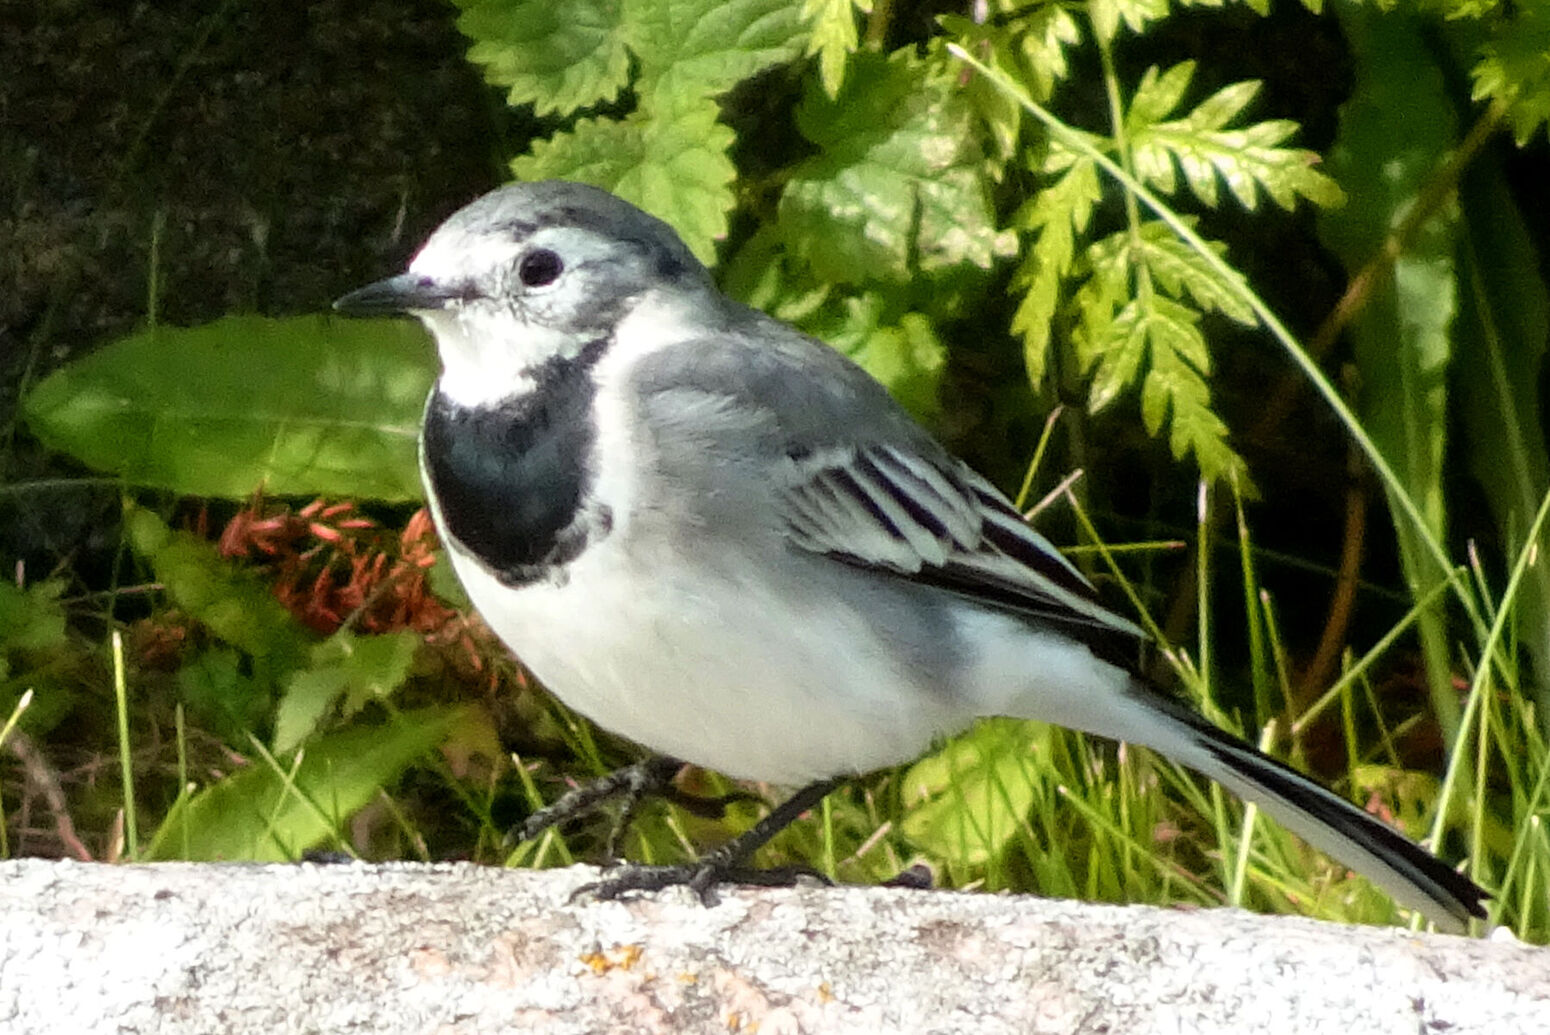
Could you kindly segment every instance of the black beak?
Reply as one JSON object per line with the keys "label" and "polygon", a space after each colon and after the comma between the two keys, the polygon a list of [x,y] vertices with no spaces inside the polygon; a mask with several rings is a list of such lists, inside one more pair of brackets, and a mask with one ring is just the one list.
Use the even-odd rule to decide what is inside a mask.
{"label": "black beak", "polygon": [[451,285],[439,283],[428,277],[406,273],[373,283],[340,297],[333,304],[334,310],[349,316],[379,316],[445,308],[452,301],[469,299],[473,295],[465,284]]}

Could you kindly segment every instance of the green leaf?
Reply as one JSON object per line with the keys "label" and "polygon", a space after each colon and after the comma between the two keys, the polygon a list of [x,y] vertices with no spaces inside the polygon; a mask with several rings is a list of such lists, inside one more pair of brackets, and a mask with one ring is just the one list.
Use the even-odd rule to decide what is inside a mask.
{"label": "green leaf", "polygon": [[708,264],[715,262],[715,242],[726,234],[728,213],[735,201],[730,187],[737,173],[727,155],[734,138],[731,130],[719,122],[716,105],[678,87],[676,79],[663,80],[651,102],[625,120],[581,119],[572,130],[534,143],[531,154],[512,161],[513,174],[520,180],[560,178],[589,183],[611,191],[674,226],[697,257]]}
{"label": "green leaf", "polygon": [[[708,264],[715,263],[715,242],[727,234],[727,215],[735,201],[730,187],[737,173],[727,155],[735,135],[720,122],[716,96],[774,64],[799,58],[808,42],[798,6],[783,0],[622,0],[614,26],[614,8],[596,7],[587,34],[607,23],[615,27],[605,48],[588,34],[585,44],[606,52],[609,70],[621,45],[635,55],[638,67],[634,88],[640,100],[636,111],[623,120],[581,119],[568,131],[535,142],[530,154],[513,160],[512,171],[519,180],[563,178],[602,186],[672,224],[699,258]],[[550,4],[523,23],[525,29],[564,22],[570,9]],[[579,46],[581,29],[557,28]],[[522,46],[547,47],[549,39],[534,37]],[[551,82],[555,96],[572,96]]]}
{"label": "green leaf", "polygon": [[307,666],[292,674],[280,701],[276,717],[273,751],[285,753],[313,734],[333,706],[342,696],[341,713],[347,717],[359,711],[369,700],[390,697],[408,678],[415,653],[422,641],[418,634],[409,630],[359,637],[343,629],[312,648]]}
{"label": "green leaf", "polygon": [[1300,196],[1326,208],[1343,203],[1343,195],[1336,183],[1312,167],[1320,161],[1317,152],[1277,146],[1298,130],[1295,122],[1274,119],[1240,128],[1228,128],[1259,92],[1259,81],[1243,81],[1221,89],[1179,120],[1159,121],[1179,105],[1196,67],[1186,60],[1158,76],[1155,66],[1143,76],[1126,118],[1136,176],[1164,194],[1176,191],[1175,161],[1199,201],[1214,209],[1218,202],[1218,176],[1241,204],[1250,211],[1255,210],[1261,190],[1280,206],[1291,210]]}
{"label": "green leaf", "polygon": [[819,278],[846,284],[875,280],[908,281],[917,270],[929,273],[965,263],[987,269],[995,257],[1010,248],[1010,238],[996,233],[983,156],[971,129],[968,106],[951,75],[903,50],[891,57],[858,53],[839,97],[831,98],[820,89],[810,89],[796,113],[799,130],[821,150],[795,167],[780,200],[779,218],[783,236],[793,251],[812,265]]}
{"label": "green leaf", "polygon": [[806,39],[796,6],[783,0],[572,0],[562,4],[530,0],[456,0],[463,9],[457,27],[474,42],[468,58],[483,67],[487,80],[507,88],[509,104],[533,103],[538,114],[565,113],[614,98],[629,80],[631,52],[638,59],[637,93],[650,95],[665,76],[676,76],[682,85],[692,82],[694,97],[706,100],[771,65],[800,56]]}
{"label": "green leaf", "polygon": [[1480,58],[1472,70],[1473,86],[1472,99],[1479,101],[1487,98],[1508,102],[1507,117],[1519,147],[1525,146],[1540,127],[1550,120],[1550,13],[1543,2],[1513,4],[1510,16],[1495,20],[1491,38],[1481,46]]}
{"label": "green leaf", "polygon": [[66,642],[66,617],[60,598],[66,585],[61,579],[49,579],[23,588],[8,580],[0,580],[0,658],[12,651],[43,652],[64,646]]}
{"label": "green leaf", "polygon": [[1069,70],[1066,54],[1067,48],[1081,42],[1082,35],[1077,21],[1063,5],[1050,4],[1035,8],[1021,24],[1015,41],[1026,63],[1036,99],[1046,99],[1053,94],[1055,84],[1065,79]]}
{"label": "green leaf", "polygon": [[454,0],[464,9],[457,21],[458,28],[475,43],[468,52],[469,60],[482,66],[489,82],[508,88],[508,105],[534,104],[536,114],[568,114],[582,107],[614,99],[629,77],[629,56],[622,28],[622,0],[568,0],[564,4],[535,0]]}
{"label": "green leaf", "polygon": [[297,667],[316,638],[275,599],[262,579],[221,556],[214,545],[192,534],[172,530],[151,511],[132,505],[125,510],[125,529],[131,548],[150,565],[155,578],[179,607],[209,628],[216,637],[252,656],[256,669],[277,678]]}
{"label": "green leaf", "polygon": [[[1079,359],[1094,369],[1088,407],[1094,414],[1110,404],[1141,375],[1141,405],[1144,424],[1151,435],[1158,435],[1167,426],[1171,451],[1177,460],[1193,455],[1206,479],[1234,479],[1247,484],[1247,468],[1227,442],[1228,430],[1212,409],[1207,375],[1210,368],[1209,350],[1197,324],[1198,312],[1153,292],[1128,301],[1113,314],[1100,313],[1095,321],[1084,320],[1074,337]],[[1105,279],[1095,274],[1094,283]]]}
{"label": "green leaf", "polygon": [[1098,38],[1105,42],[1113,41],[1121,19],[1133,33],[1141,33],[1148,23],[1165,17],[1168,12],[1168,0],[1090,0],[1088,11]]}
{"label": "green leaf", "polygon": [[[1126,260],[1135,267],[1144,266],[1157,287],[1176,301],[1192,300],[1201,310],[1218,312],[1241,324],[1251,327],[1258,321],[1253,309],[1230,284],[1224,282],[1220,276],[1190,244],[1180,239],[1170,227],[1158,220],[1143,222],[1134,235],[1115,236],[1111,241],[1122,245]],[[1227,246],[1220,242],[1206,240],[1212,251],[1225,258]],[[1192,228],[1196,220],[1185,219]]]}
{"label": "green leaf", "polygon": [[1149,66],[1132,97],[1126,119],[1126,131],[1133,134],[1151,126],[1173,112],[1181,102],[1196,69],[1196,62],[1188,60],[1175,65],[1165,74],[1160,74],[1157,66]]}
{"label": "green leaf", "polygon": [[806,265],[791,259],[775,224],[765,223],[723,264],[719,272],[722,291],[730,296],[817,336],[823,335],[806,323],[837,291],[834,285],[817,280]]}
{"label": "green leaf", "polygon": [[1207,356],[1206,345],[1195,324],[1193,311],[1158,298],[1153,305],[1158,315],[1149,331],[1151,365],[1142,383],[1141,401],[1143,420],[1151,434],[1157,435],[1166,421],[1171,452],[1177,461],[1192,455],[1207,480],[1224,480],[1248,487],[1247,468],[1240,456],[1228,445],[1228,430],[1212,408],[1209,388],[1199,361]]}
{"label": "green leaf", "polygon": [[625,0],[627,42],[640,61],[639,91],[644,95],[655,92],[662,78],[672,76],[677,82],[675,89],[691,91],[698,100],[720,94],[743,80],[775,64],[796,59],[805,51],[806,35],[799,7],[788,0]]}
{"label": "green leaf", "polygon": [[1089,411],[1096,414],[1109,406],[1135,379],[1147,358],[1149,321],[1145,318],[1148,311],[1138,301],[1132,300],[1110,318],[1106,318],[1100,325],[1084,326],[1075,338],[1077,356],[1083,368],[1093,370],[1088,403]]}
{"label": "green leaf", "polygon": [[472,605],[446,554],[444,549],[433,550],[434,562],[427,572],[427,583],[432,592],[440,599],[459,611],[472,611]]}
{"label": "green leaf", "polygon": [[818,57],[820,77],[824,87],[830,96],[836,96],[842,84],[849,55],[855,51],[859,40],[856,11],[870,12],[872,5],[870,0],[803,0],[801,15],[808,28],[807,55]]}
{"label": "green leaf", "polygon": [[[1541,254],[1503,175],[1500,156],[1482,155],[1472,163],[1459,189],[1464,215],[1461,265],[1463,270],[1460,312],[1455,326],[1460,352],[1472,361],[1453,365],[1461,433],[1459,445],[1491,511],[1504,553],[1519,550],[1550,479],[1550,459],[1541,433],[1540,376],[1550,335],[1550,295],[1541,276]],[[1538,672],[1550,672],[1550,572],[1543,563],[1528,566],[1513,605],[1516,628]],[[1543,679],[1536,682],[1541,709],[1550,705]],[[1542,540],[1536,547],[1543,553],[1550,545]]]}
{"label": "green leaf", "polygon": [[[1027,88],[1036,101],[1049,101],[1056,84],[1068,75],[1067,48],[1081,41],[1082,35],[1078,23],[1066,8],[1051,4],[1030,9],[1025,7],[1011,23],[979,22],[959,15],[945,14],[938,18],[941,25],[959,44],[977,55],[996,73]],[[996,159],[1001,162],[1011,161],[1023,146],[1020,133],[1024,112],[1016,100],[993,83],[990,76],[972,75],[961,89],[991,134]]]}
{"label": "green leaf", "polygon": [[1038,725],[1012,720],[982,720],[971,731],[954,739],[940,751],[916,763],[904,774],[901,793],[907,811],[900,825],[901,833],[923,851],[955,865],[980,866],[1001,855],[1022,829],[1039,790],[1039,771],[1034,762],[1042,728]]}
{"label": "green leaf", "polygon": [[946,360],[946,351],[928,318],[919,313],[906,313],[894,324],[882,324],[882,303],[875,295],[846,299],[847,326],[824,336],[827,341],[862,366],[919,419],[928,423],[940,413],[939,387]]}
{"label": "green leaf", "polygon": [[434,377],[434,354],[414,321],[351,321],[315,316],[275,319],[242,315],[187,329],[160,327],[119,340],[50,375],[26,396],[22,409],[31,429],[44,443],[129,482],[183,494],[245,498],[260,488],[274,495],[348,495],[399,501],[421,496],[416,447],[421,410]]}
{"label": "green leaf", "polygon": [[633,117],[626,120],[587,118],[579,119],[570,131],[557,133],[549,138],[534,140],[529,155],[519,156],[510,163],[512,171],[517,180],[532,181],[559,178],[583,182],[611,190],[628,170],[645,159],[643,118]]}
{"label": "green leaf", "polygon": [[144,856],[150,861],[176,859],[199,861],[238,860],[268,862],[295,861],[301,853],[337,835],[344,822],[419,758],[452,735],[459,725],[474,720],[471,708],[439,706],[406,713],[383,725],[355,727],[310,741],[293,780],[262,762],[244,768],[177,805],[160,827]]}
{"label": "green leaf", "polygon": [[[1056,159],[1057,146],[1052,145],[1051,158],[1062,164],[1069,161],[1059,178],[1039,191],[1014,218],[1014,225],[1033,234],[1032,242],[1014,278],[1013,284],[1025,292],[1012,320],[1012,330],[1023,337],[1026,368],[1031,381],[1037,385],[1045,375],[1062,280],[1070,272],[1075,255],[1076,235],[1086,231],[1093,208],[1102,196],[1095,163],[1063,153]],[[1047,161],[1046,171],[1055,171]]]}
{"label": "green leaf", "polygon": [[273,699],[273,686],[255,679],[247,673],[240,652],[230,646],[215,644],[185,659],[178,669],[176,679],[180,695],[196,720],[210,725],[217,733],[230,740],[239,740],[251,731],[266,723],[270,716]]}

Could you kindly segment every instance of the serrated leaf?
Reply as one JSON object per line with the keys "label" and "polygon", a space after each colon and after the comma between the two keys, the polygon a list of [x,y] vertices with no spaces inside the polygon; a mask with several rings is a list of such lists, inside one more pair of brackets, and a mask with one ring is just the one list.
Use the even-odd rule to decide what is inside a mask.
{"label": "serrated leaf", "polygon": [[1168,14],[1168,0],[1090,0],[1088,10],[1095,32],[1100,40],[1107,42],[1114,40],[1121,19],[1132,32],[1141,33],[1148,23],[1164,17]]}
{"label": "serrated leaf", "polygon": [[1026,368],[1033,383],[1041,382],[1047,363],[1052,324],[1058,306],[1060,281],[1069,273],[1074,258],[1076,235],[1086,230],[1094,206],[1102,197],[1095,163],[1084,158],[1073,161],[1054,182],[1040,190],[1014,217],[1014,225],[1033,234],[1032,241],[1012,283],[1025,291],[1012,320],[1012,330],[1023,337]]}
{"label": "serrated leaf", "polygon": [[[1117,239],[1133,265],[1144,265],[1154,282],[1167,296],[1180,301],[1190,298],[1204,311],[1216,311],[1241,324],[1252,326],[1258,321],[1253,309],[1232,285],[1224,282],[1221,277],[1190,244],[1180,239],[1168,225],[1156,220],[1142,223],[1134,235],[1127,234]],[[1226,244],[1207,240],[1207,244],[1218,256],[1226,257]],[[1194,220],[1186,220],[1187,224],[1194,226]]]}
{"label": "serrated leaf", "polygon": [[1143,307],[1139,301],[1133,300],[1100,325],[1088,327],[1078,343],[1078,355],[1084,367],[1093,370],[1088,401],[1089,411],[1096,414],[1108,406],[1133,382],[1147,355],[1147,324]]}
{"label": "serrated leaf", "polygon": [[[1018,16],[1005,24],[992,20],[979,22],[960,15],[944,14],[937,20],[958,44],[976,54],[994,72],[1028,88],[1034,99],[1042,102],[1050,99],[1056,84],[1069,73],[1065,50],[1083,38],[1077,22],[1065,8],[1054,4],[1017,11]],[[963,88],[966,97],[990,133],[996,159],[1003,163],[1011,161],[1023,146],[1020,130],[1025,115],[1020,104],[986,75],[972,75]],[[1002,14],[1010,13],[1008,4],[997,4]]]}
{"label": "serrated leaf", "polygon": [[885,280],[904,283],[918,271],[930,272],[968,263],[985,269],[1011,242],[996,232],[982,154],[970,130],[968,105],[949,77],[906,51],[890,56],[858,53],[840,96],[831,99],[820,89],[810,90],[797,111],[798,127],[821,151],[793,169],[780,203],[779,219],[785,241],[825,279],[845,283]]}
{"label": "serrated leaf", "polygon": [[696,97],[708,98],[777,63],[796,59],[803,53],[807,34],[798,7],[787,0],[624,0],[628,45],[640,60],[639,90],[644,94],[655,92],[661,79],[671,74],[678,82],[677,89],[692,89]]}
{"label": "serrated leaf", "polygon": [[614,99],[629,77],[629,54],[626,48],[621,0],[568,0],[563,4],[534,0],[454,0],[463,10],[456,23],[463,34],[475,41],[468,54],[469,60],[482,66],[489,82],[508,88],[508,105],[533,104],[536,114],[568,114],[579,108]]}
{"label": "serrated leaf", "polygon": [[1082,33],[1076,20],[1063,5],[1050,4],[1034,9],[1021,24],[1015,43],[1026,61],[1036,99],[1047,99],[1053,92],[1055,84],[1065,78],[1069,71],[1065,48],[1081,43]]}
{"label": "serrated leaf", "polygon": [[675,80],[661,82],[653,104],[624,120],[580,119],[572,130],[534,143],[530,154],[512,161],[513,174],[524,181],[557,178],[589,183],[609,190],[673,225],[696,256],[708,264],[715,262],[715,241],[726,235],[727,215],[735,200],[730,188],[736,172],[726,154],[733,141],[733,131],[717,121],[718,111],[714,103],[674,89]]}
{"label": "serrated leaf", "polygon": [[1198,199],[1211,208],[1217,206],[1219,178],[1246,209],[1255,210],[1261,190],[1283,208],[1292,209],[1300,196],[1327,208],[1344,202],[1338,184],[1314,168],[1320,159],[1316,152],[1277,146],[1296,132],[1296,124],[1288,120],[1271,120],[1240,128],[1227,128],[1256,96],[1261,84],[1254,80],[1227,85],[1180,119],[1158,121],[1178,105],[1194,72],[1195,64],[1186,60],[1158,76],[1155,67],[1144,75],[1126,118],[1136,176],[1164,194],[1176,191],[1175,162]]}
{"label": "serrated leaf", "polygon": [[1507,117],[1519,147],[1525,146],[1540,127],[1550,121],[1550,14],[1543,3],[1521,3],[1513,6],[1511,15],[1494,23],[1492,37],[1480,48],[1481,57],[1471,71],[1473,80],[1472,99],[1478,101],[1488,98],[1507,102]]}
{"label": "serrated leaf", "polygon": [[1228,430],[1212,409],[1207,383],[1185,359],[1182,350],[1154,349],[1152,366],[1143,381],[1142,396],[1143,417],[1152,412],[1157,428],[1167,419],[1170,448],[1175,460],[1193,456],[1206,480],[1226,480],[1247,488],[1247,469],[1242,459],[1227,445]]}
{"label": "serrated leaf", "polygon": [[1172,452],[1177,460],[1192,454],[1207,479],[1236,478],[1246,485],[1246,467],[1227,442],[1227,429],[1212,409],[1207,377],[1210,367],[1209,349],[1197,326],[1198,314],[1191,308],[1154,293],[1127,301],[1112,317],[1100,314],[1090,327],[1085,319],[1077,337],[1078,355],[1094,367],[1088,408],[1095,413],[1112,403],[1139,375],[1141,379],[1141,413],[1148,432],[1155,436],[1167,428]]}
{"label": "serrated leaf", "polygon": [[245,767],[173,808],[144,854],[148,861],[175,859],[199,861],[292,861],[339,831],[339,826],[416,760],[479,716],[467,707],[438,706],[405,713],[384,725],[355,727],[311,741],[292,781],[262,762]]}
{"label": "serrated leaf", "polygon": [[[1203,101],[1185,119],[1191,127],[1203,130],[1224,128],[1239,115],[1259,94],[1262,84],[1260,80],[1247,80],[1227,85]],[[1297,129],[1295,124],[1274,123],[1288,136]]]}
{"label": "serrated leaf", "polygon": [[289,751],[315,732],[322,720],[338,702],[340,714],[345,718],[359,711],[369,700],[391,696],[405,681],[422,638],[414,632],[407,630],[360,637],[343,629],[311,649],[307,665],[290,675],[276,714],[273,749],[277,754]]}
{"label": "serrated leaf", "polygon": [[1089,244],[1074,264],[1075,276],[1086,277],[1072,300],[1081,319],[1074,340],[1078,362],[1085,369],[1095,361],[1096,354],[1087,343],[1099,341],[1109,333],[1108,326],[1120,308],[1129,302],[1135,289],[1133,281],[1135,272],[1128,230],[1122,230]]}
{"label": "serrated leaf", "polygon": [[681,88],[675,76],[663,79],[645,112],[649,123],[642,135],[644,160],[626,171],[614,188],[619,195],[672,224],[699,258],[709,265],[715,262],[714,242],[725,237],[728,226],[727,215],[736,202],[731,188],[737,173],[728,155],[735,138],[731,129],[720,122],[718,106]]}
{"label": "serrated leaf", "polygon": [[1246,465],[1227,443],[1228,429],[1212,409],[1209,388],[1205,375],[1209,372],[1209,352],[1197,325],[1198,316],[1192,309],[1155,296],[1144,312],[1148,367],[1142,383],[1141,402],[1143,421],[1151,435],[1158,435],[1166,424],[1171,452],[1176,460],[1193,456],[1207,480],[1228,479],[1246,483]]}
{"label": "serrated leaf", "polygon": [[222,557],[214,544],[191,534],[173,530],[151,511],[132,505],[125,512],[125,531],[132,549],[149,564],[156,579],[176,605],[203,624],[218,638],[251,656],[256,668],[278,678],[297,667],[316,638],[271,594],[268,587],[257,575]]}
{"label": "serrated leaf", "polygon": [[1031,384],[1039,386],[1048,372],[1050,345],[1053,339],[1053,323],[1059,306],[1061,275],[1056,266],[1029,261],[1019,271],[1019,284],[1024,292],[1013,315],[1011,330],[1023,338],[1025,368]]}
{"label": "serrated leaf", "polygon": [[980,866],[1001,855],[1022,828],[1038,792],[1039,781],[1034,759],[1041,732],[1037,725],[1001,719],[983,721],[936,753],[916,763],[904,774],[901,793],[907,811],[900,825],[902,834],[924,851],[955,865]]}
{"label": "serrated leaf", "polygon": [[683,83],[693,82],[696,96],[708,99],[773,64],[794,59],[802,54],[806,33],[797,9],[785,0],[582,0],[559,4],[530,0],[456,0],[464,9],[457,26],[475,42],[468,57],[483,67],[489,81],[508,88],[509,104],[534,103],[537,113],[567,113],[615,97],[629,79],[631,52],[638,58],[637,92],[650,95],[662,78],[673,74]]}
{"label": "serrated leaf", "polygon": [[435,355],[416,321],[350,321],[316,315],[281,319],[235,315],[195,328],[160,327],[123,338],[51,374],[25,397],[22,409],[32,431],[47,445],[132,483],[193,495],[246,498],[261,488],[273,495],[347,495],[398,501],[421,496],[416,447],[421,412],[435,374]]}
{"label": "serrated leaf", "polygon": [[804,0],[801,15],[808,29],[807,55],[818,57],[821,82],[830,96],[836,96],[843,82],[845,69],[850,54],[856,50],[859,39],[857,24],[857,10],[870,13],[872,0]]}
{"label": "serrated leaf", "polygon": [[1195,61],[1185,61],[1171,67],[1165,74],[1160,74],[1157,66],[1150,66],[1144,74],[1132,97],[1126,117],[1127,132],[1133,134],[1161,120],[1176,109],[1191,81],[1196,68]]}
{"label": "serrated leaf", "polygon": [[511,163],[511,169],[517,180],[532,181],[556,178],[576,181],[611,189],[629,169],[645,160],[645,148],[642,138],[645,128],[643,119],[634,116],[625,120],[586,118],[578,120],[570,131],[557,133],[546,139],[534,139],[529,154],[517,157]]}

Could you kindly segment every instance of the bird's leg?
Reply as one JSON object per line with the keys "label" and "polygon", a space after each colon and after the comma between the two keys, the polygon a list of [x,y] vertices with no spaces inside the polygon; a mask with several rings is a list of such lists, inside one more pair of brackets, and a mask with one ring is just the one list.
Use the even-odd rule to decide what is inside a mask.
{"label": "bird's leg", "polygon": [[813,871],[794,867],[760,870],[742,865],[748,858],[804,812],[816,805],[842,781],[836,778],[810,784],[777,807],[747,831],[704,856],[698,862],[672,865],[624,865],[608,877],[577,889],[572,898],[589,894],[600,899],[613,899],[632,891],[649,892],[676,885],[687,885],[705,906],[714,906],[719,900],[715,886],[724,883],[740,883],[767,886],[790,886],[801,875],[816,875]]}
{"label": "bird's leg", "polygon": [[519,827],[513,829],[506,837],[507,846],[535,838],[549,828],[563,824],[588,813],[613,798],[622,798],[624,804],[606,842],[605,851],[607,858],[614,859],[619,838],[632,820],[643,800],[651,796],[661,797],[696,815],[718,819],[731,803],[756,797],[748,792],[737,792],[715,797],[703,797],[685,793],[672,785],[672,780],[683,766],[682,762],[672,758],[654,757],[622,767],[568,792],[555,802],[536,811]]}

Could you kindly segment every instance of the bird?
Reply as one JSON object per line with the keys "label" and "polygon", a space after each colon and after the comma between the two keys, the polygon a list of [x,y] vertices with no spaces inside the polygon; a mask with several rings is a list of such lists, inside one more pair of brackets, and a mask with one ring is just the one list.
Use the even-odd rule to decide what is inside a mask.
{"label": "bird", "polygon": [[629,868],[599,887],[610,895],[688,883],[709,904],[719,882],[758,878],[744,863],[755,848],[849,777],[909,762],[985,715],[1038,720],[1153,749],[1260,807],[1314,847],[1367,875],[1397,901],[1452,932],[1485,915],[1481,887],[1373,816],[1208,721],[1139,674],[1140,626],[1102,604],[1092,583],[985,478],[948,452],[867,373],[836,349],[726,295],[672,227],[606,190],[570,181],[511,182],[467,204],[438,226],[402,273],[357,289],[334,304],[346,316],[417,316],[435,340],[441,368],[424,410],[419,463],[435,527],[474,608],[531,673],[567,706],[658,757],[596,790],[595,796],[659,786],[685,761],[740,779],[802,788],[741,837],[683,866]]}

